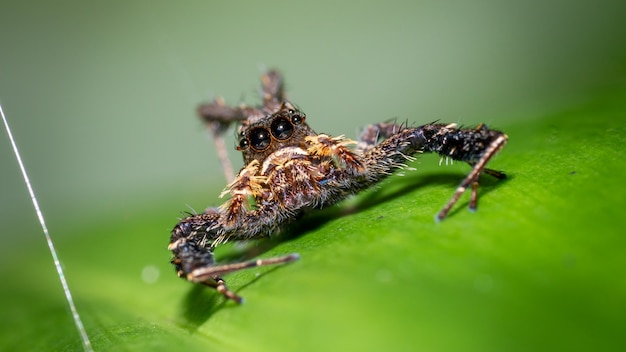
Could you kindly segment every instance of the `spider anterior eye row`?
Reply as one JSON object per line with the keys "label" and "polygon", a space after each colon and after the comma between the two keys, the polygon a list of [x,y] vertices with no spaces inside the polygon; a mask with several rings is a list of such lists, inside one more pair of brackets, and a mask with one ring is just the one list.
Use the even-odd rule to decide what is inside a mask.
{"label": "spider anterior eye row", "polygon": [[271,140],[270,133],[267,129],[260,127],[253,129],[249,134],[249,140],[250,144],[254,149],[259,150],[264,150],[269,147]]}
{"label": "spider anterior eye row", "polygon": [[277,118],[272,122],[271,127],[271,132],[274,137],[279,140],[285,140],[291,137],[293,133],[293,126],[287,119],[283,118]]}
{"label": "spider anterior eye row", "polygon": [[249,141],[246,139],[241,139],[239,143],[239,148],[243,150],[247,149],[249,146]]}

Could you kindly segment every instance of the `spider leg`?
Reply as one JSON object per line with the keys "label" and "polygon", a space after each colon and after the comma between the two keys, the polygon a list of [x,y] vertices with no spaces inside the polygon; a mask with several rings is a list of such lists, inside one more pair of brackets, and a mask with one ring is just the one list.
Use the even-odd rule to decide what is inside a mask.
{"label": "spider leg", "polygon": [[267,108],[272,108],[276,105],[282,102],[286,101],[282,76],[278,71],[274,70],[270,70],[262,75],[261,79],[262,85],[261,89],[262,89],[263,106]]}
{"label": "spider leg", "polygon": [[[506,174],[504,172],[487,168],[486,167],[483,171],[483,173],[487,174],[493,177],[501,180],[506,178]],[[469,164],[472,166],[473,166],[471,163]]]}
{"label": "spider leg", "polygon": [[260,259],[237,263],[220,265],[200,268],[195,270],[188,275],[188,280],[195,283],[202,283],[214,288],[223,295],[226,299],[230,299],[240,304],[243,303],[243,298],[232,291],[226,286],[225,281],[219,276],[229,273],[245,269],[269,265],[289,263],[300,258],[296,253],[284,256],[276,257],[264,259]]}
{"label": "spider leg", "polygon": [[291,254],[283,256],[275,257],[264,259],[259,259],[242,262],[204,267],[193,270],[188,276],[189,281],[196,282],[205,282],[206,280],[218,278],[222,275],[245,269],[263,266],[287,263],[300,259],[298,254]]}
{"label": "spider leg", "polygon": [[[479,184],[478,180],[472,183],[472,190],[469,205],[470,210],[475,211],[477,207],[477,197],[478,199],[477,191]],[[501,180],[506,178],[506,174],[504,172],[486,168],[481,172],[489,175],[493,177]],[[474,168],[475,163],[469,162],[468,164]]]}
{"label": "spider leg", "polygon": [[[457,160],[470,159],[468,162],[473,165],[473,169],[460,184],[451,198],[448,202],[436,216],[436,220],[440,221],[445,218],[454,205],[470,185],[472,186],[472,193],[469,206],[471,210],[475,210],[477,201],[477,194],[478,180],[482,172],[485,172],[497,178],[504,178],[505,174],[501,172],[484,168],[490,159],[506,144],[508,137],[503,133],[496,131],[479,128],[475,130],[454,130],[442,131],[443,138],[438,140],[430,146],[430,149],[438,150],[439,154],[443,155],[447,155]],[[461,140],[460,145],[450,146],[445,146],[446,142],[450,140]],[[460,136],[465,137],[459,139]],[[461,149],[460,153],[457,149]]]}
{"label": "spider leg", "polygon": [[213,253],[215,240],[219,238],[224,230],[220,224],[222,215],[219,209],[212,209],[202,214],[194,215],[180,221],[173,229],[169,247],[175,256],[171,262],[175,265],[179,277],[195,283],[201,283],[214,288],[226,298],[242,304],[242,298],[231,291],[226,285],[221,276],[226,274],[245,269],[269,265],[289,263],[298,259],[298,255],[294,254],[264,259],[260,259],[236,263],[216,264]]}
{"label": "spider leg", "polygon": [[281,74],[277,71],[271,70],[262,75],[261,80],[262,84],[261,91],[261,95],[263,99],[263,105],[260,109],[244,105],[231,107],[226,104],[223,98],[219,97],[212,102],[198,106],[197,113],[206,125],[213,139],[218,157],[226,179],[228,183],[232,182],[235,177],[233,166],[228,156],[226,144],[223,135],[234,123],[240,123],[244,125],[247,123],[252,122],[280,108],[280,104],[286,99],[283,82]]}
{"label": "spider leg", "polygon": [[480,182],[476,181],[472,183],[472,190],[470,198],[469,207],[471,211],[475,211],[477,206],[477,201],[478,197],[477,190]]}
{"label": "spider leg", "polygon": [[[446,217],[450,210],[470,185],[473,187],[470,203],[470,209],[475,209],[477,202],[477,196],[478,178],[483,172],[500,179],[505,178],[505,174],[501,172],[484,168],[490,160],[506,143],[508,137],[501,132],[487,129],[483,124],[474,129],[459,129],[456,124],[429,124],[414,128],[407,128],[401,125],[390,123],[383,123],[368,127],[362,134],[359,147],[363,157],[364,171],[361,177],[355,177],[350,186],[353,190],[358,191],[369,187],[385,178],[396,170],[405,167],[405,162],[411,159],[412,155],[423,152],[432,152],[456,160],[468,162],[472,166],[472,170],[457,188],[450,200],[436,216],[437,221]],[[380,138],[387,138],[379,142]]]}
{"label": "spider leg", "polygon": [[397,133],[406,128],[406,126],[392,122],[383,122],[369,125],[362,131],[359,139],[357,145],[357,150],[361,150],[364,151],[379,144],[380,142]]}
{"label": "spider leg", "polygon": [[[172,231],[169,248],[175,254],[172,262],[175,266],[179,276],[193,282],[205,284],[216,289],[227,298],[240,303],[241,298],[228,289],[221,276],[232,272],[254,267],[292,262],[300,258],[296,253],[279,257],[224,264],[216,264],[212,253],[216,246],[229,240],[248,240],[254,238],[266,237],[277,231],[279,226],[286,221],[284,207],[287,200],[269,202],[263,201],[264,197],[272,197],[264,185],[268,183],[267,178],[272,177],[275,181],[271,194],[284,194],[287,189],[297,186],[299,195],[311,193],[306,201],[313,201],[314,196],[311,192],[317,173],[307,165],[303,166],[296,162],[288,155],[279,155],[276,159],[276,163],[282,166],[272,170],[268,176],[259,174],[259,164],[256,160],[240,171],[235,181],[228,185],[222,195],[228,195],[232,197],[220,207],[207,209],[203,214],[193,215],[181,220]],[[253,197],[257,199],[258,206],[250,208],[247,197]]]}
{"label": "spider leg", "polygon": [[197,113],[204,122],[212,137],[215,145],[217,154],[225,176],[228,182],[234,181],[234,173],[232,164],[228,156],[226,145],[223,135],[233,123],[245,121],[251,115],[260,113],[257,109],[245,106],[245,105],[234,107],[227,106],[223,98],[219,97],[211,103],[200,105],[197,109]]}
{"label": "spider leg", "polygon": [[239,304],[243,303],[243,298],[232,291],[227,287],[225,281],[219,276],[229,273],[245,269],[269,265],[289,263],[300,258],[296,253],[284,256],[276,257],[265,259],[260,259],[237,263],[203,267],[194,270],[194,271],[187,275],[187,279],[191,282],[197,283],[201,283],[214,288],[226,298],[234,301]]}

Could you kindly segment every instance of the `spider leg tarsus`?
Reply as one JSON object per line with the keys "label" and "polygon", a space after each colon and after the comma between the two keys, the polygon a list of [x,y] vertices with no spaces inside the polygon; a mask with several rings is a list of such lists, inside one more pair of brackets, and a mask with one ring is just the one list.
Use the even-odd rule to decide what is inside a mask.
{"label": "spider leg tarsus", "polygon": [[229,273],[249,268],[269,265],[290,263],[299,259],[300,257],[298,253],[294,253],[283,256],[263,259],[252,260],[244,262],[204,267],[193,270],[190,274],[187,275],[187,279],[192,282],[201,283],[214,288],[226,298],[234,301],[239,304],[243,303],[243,298],[236,294],[227,287],[224,280],[219,276]]}
{"label": "spider leg tarsus", "polygon": [[469,205],[469,210],[473,212],[475,212],[477,207],[478,194],[477,192],[479,184],[478,181],[476,181],[472,183],[472,190]]}
{"label": "spider leg tarsus", "polygon": [[226,299],[230,299],[234,301],[238,304],[242,304],[245,302],[244,301],[243,297],[239,296],[227,288],[224,281],[220,278],[217,282],[216,290],[223,295]]}
{"label": "spider leg tarsus", "polygon": [[439,221],[443,220],[448,214],[451,209],[458,200],[462,194],[466,191],[466,187],[462,183],[456,190],[454,194],[447,204],[442,209],[436,216],[436,220]]}

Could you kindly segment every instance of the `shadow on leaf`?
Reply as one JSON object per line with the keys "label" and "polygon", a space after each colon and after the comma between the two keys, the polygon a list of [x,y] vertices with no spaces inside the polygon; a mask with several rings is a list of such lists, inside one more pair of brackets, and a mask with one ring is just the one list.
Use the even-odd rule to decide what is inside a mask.
{"label": "shadow on leaf", "polygon": [[[358,213],[403,196],[417,189],[431,185],[443,185],[450,186],[455,188],[463,178],[463,174],[449,172],[445,173],[430,174],[400,177],[395,178],[391,184],[373,189],[360,196],[354,204],[341,207],[333,206],[303,214],[276,235],[270,238],[251,241],[242,246],[236,246],[229,252],[221,256],[219,262],[224,263],[246,261],[264,254],[279,245],[295,239],[324,225],[329,222],[344,216]],[[190,330],[194,331],[221,309],[238,307],[235,303],[226,300],[222,295],[212,288],[201,285],[193,285],[184,300],[182,314]],[[483,197],[497,187],[511,179],[510,174],[506,179],[500,180],[487,176],[481,177],[479,192],[479,197]],[[253,284],[263,276],[277,269],[282,266],[273,266],[237,289],[238,292]],[[453,217],[456,213],[468,207],[468,200],[456,204],[448,216]],[[441,205],[443,206],[448,199],[443,199]]]}

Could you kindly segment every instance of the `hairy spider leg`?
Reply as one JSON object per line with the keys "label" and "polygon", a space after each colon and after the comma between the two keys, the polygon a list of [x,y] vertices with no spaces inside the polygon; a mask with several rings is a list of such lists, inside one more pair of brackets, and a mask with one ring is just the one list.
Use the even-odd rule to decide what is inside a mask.
{"label": "hairy spider leg", "polygon": [[176,225],[172,232],[171,242],[168,248],[175,254],[171,262],[175,265],[179,277],[184,278],[191,282],[204,284],[214,288],[223,295],[226,299],[230,299],[238,303],[242,303],[242,298],[230,290],[226,285],[221,275],[249,268],[278,264],[288,263],[299,259],[299,254],[293,254],[265,259],[259,259],[236,263],[220,264],[215,263],[213,251],[216,245],[215,241],[219,241],[225,230],[221,224],[220,219],[221,215],[218,209],[209,209],[206,213],[192,216],[182,220]]}
{"label": "hairy spider leg", "polygon": [[[485,166],[488,162],[506,143],[508,137],[504,134],[500,134],[492,141],[482,153],[479,158],[475,163],[472,170],[457,188],[451,199],[449,201],[436,216],[436,220],[440,221],[444,219],[457,201],[470,185],[472,185],[472,192],[469,205],[470,210],[476,210],[477,196],[478,180],[482,172],[485,171]],[[500,172],[494,173],[491,169],[489,173],[491,175],[505,176]]]}
{"label": "hairy spider leg", "polygon": [[262,84],[261,91],[261,95],[263,99],[263,106],[257,108],[248,106],[244,104],[233,107],[227,105],[222,97],[217,97],[212,103],[199,105],[196,112],[206,125],[211,135],[216,148],[216,152],[227,182],[229,183],[233,181],[235,177],[234,169],[231,161],[228,156],[224,133],[235,123],[244,123],[251,117],[258,116],[262,116],[269,111],[276,110],[282,101],[286,101],[283,82],[281,74],[277,71],[271,70],[262,75],[261,80]]}
{"label": "hairy spider leg", "polygon": [[225,298],[230,299],[240,304],[243,303],[243,298],[232,291],[226,286],[225,282],[221,277],[221,275],[245,269],[263,266],[288,263],[299,259],[299,254],[289,254],[289,255],[264,259],[260,259],[237,263],[198,268],[193,271],[188,275],[189,281],[196,283],[201,283],[213,287],[225,297]]}
{"label": "hairy spider leg", "polygon": [[385,165],[392,165],[402,162],[401,158],[421,152],[435,152],[442,156],[466,162],[472,166],[472,170],[457,188],[454,194],[448,202],[436,216],[439,221],[446,217],[451,209],[468,187],[472,186],[469,206],[470,210],[475,210],[478,197],[477,193],[479,176],[484,172],[501,180],[507,176],[502,172],[485,168],[489,160],[506,144],[508,137],[501,132],[488,129],[483,123],[473,129],[459,129],[456,124],[429,124],[414,128],[409,128],[393,123],[380,123],[368,126],[363,132],[359,141],[359,148],[364,151],[371,169],[383,167],[382,171],[387,172]]}

